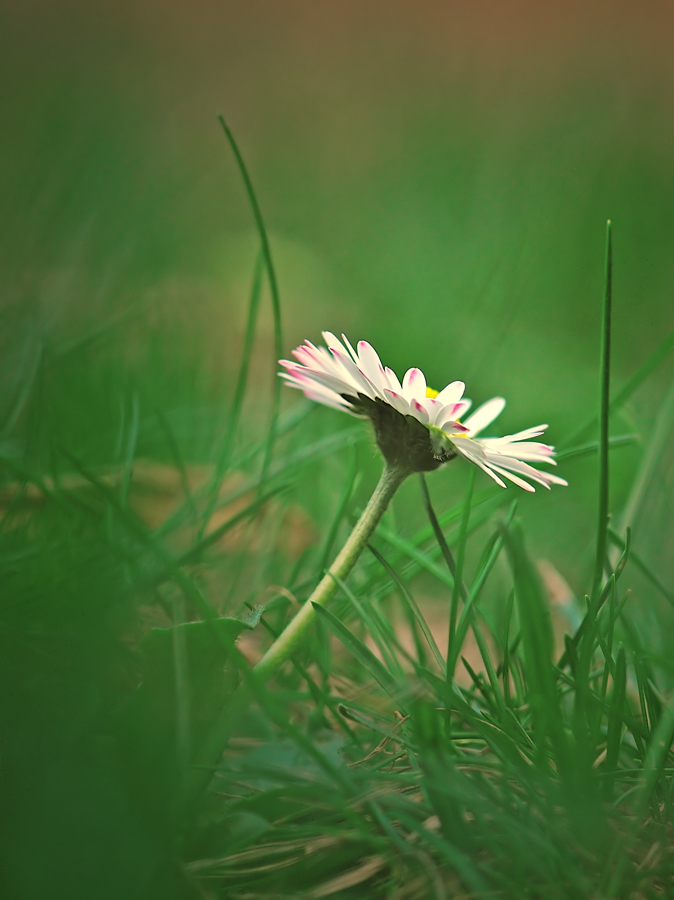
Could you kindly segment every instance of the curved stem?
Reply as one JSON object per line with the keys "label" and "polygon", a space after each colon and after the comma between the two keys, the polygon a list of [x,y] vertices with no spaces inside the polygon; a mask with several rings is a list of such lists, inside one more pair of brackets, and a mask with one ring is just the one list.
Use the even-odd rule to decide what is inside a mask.
{"label": "curved stem", "polygon": [[293,653],[316,616],[314,604],[325,605],[336,591],[338,584],[337,579],[345,579],[351,571],[374,531],[395,492],[410,472],[386,465],[375,490],[366,507],[342,549],[320,582],[299,612],[273,644],[255,667],[255,672],[263,681],[267,681]]}

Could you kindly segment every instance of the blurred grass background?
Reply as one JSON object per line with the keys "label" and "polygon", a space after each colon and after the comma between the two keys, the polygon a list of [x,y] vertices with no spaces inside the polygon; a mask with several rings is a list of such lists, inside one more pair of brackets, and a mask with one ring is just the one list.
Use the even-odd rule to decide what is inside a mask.
{"label": "blurred grass background", "polygon": [[[673,64],[667,43],[673,18],[668,4],[572,3],[284,3],[32,3],[7,5],[2,36],[3,129],[0,180],[2,244],[2,412],[7,416],[40,347],[58,351],[134,310],[136,326],[123,321],[115,334],[138,333],[138,318],[157,339],[164,365],[154,389],[175,400],[196,377],[204,391],[231,383],[236,370],[256,242],[245,197],[214,115],[223,110],[247,155],[271,234],[282,287],[286,349],[326,327],[370,340],[397,371],[420,364],[437,387],[460,376],[476,402],[501,392],[510,402],[501,424],[505,431],[551,419],[550,440],[556,444],[595,403],[603,222],[611,216],[616,230],[614,377],[619,384],[672,325]],[[112,442],[102,437],[113,413],[102,401],[105,382],[98,348],[82,363],[92,375],[82,379],[76,366],[60,387],[59,428],[78,447],[97,434],[102,455]],[[553,498],[560,516],[574,519],[563,550],[569,579],[586,538],[586,462],[569,467],[572,489]],[[635,422],[651,424],[669,373],[661,370],[629,410]],[[147,387],[156,359],[129,335],[130,378]],[[264,307],[255,388],[268,394],[271,320]],[[625,491],[620,466],[634,466],[638,449],[617,453],[614,492]],[[542,548],[550,537],[545,518],[536,529]],[[198,366],[185,360],[187,344]]]}
{"label": "blurred grass background", "polygon": [[[559,444],[596,405],[604,223],[610,216],[615,228],[614,383],[619,386],[673,327],[672,300],[674,209],[674,60],[670,47],[674,13],[668,3],[402,2],[99,2],[4,3],[0,48],[2,127],[0,137],[0,438],[2,454],[45,473],[71,464],[54,461],[64,449],[95,468],[136,458],[173,462],[171,435],[188,464],[208,464],[226,427],[240,356],[257,241],[244,191],[215,115],[224,112],[245,154],[269,229],[281,287],[286,351],[325,328],[370,341],[398,373],[418,364],[436,388],[461,377],[475,403],[502,393],[509,401],[498,427],[502,434],[547,420],[550,442]],[[596,516],[596,458],[585,457],[559,467],[570,488],[518,498],[533,555],[550,561],[579,597],[586,588]],[[665,580],[674,576],[671,520],[674,467],[670,441],[661,442],[634,523],[635,545]],[[637,432],[644,441],[612,453],[612,511],[623,508],[672,379],[671,362],[665,362],[612,423],[613,433]],[[264,295],[238,456],[265,434],[274,372],[272,320]],[[293,488],[293,501],[306,517],[306,542],[325,530],[325,509],[335,507],[351,463],[344,449],[316,464]],[[664,651],[671,613],[645,582],[634,598],[644,634]],[[274,562],[254,560],[238,588],[235,563],[218,588],[222,609],[273,581]],[[313,410],[281,447],[284,453],[354,423],[327,410]],[[456,503],[465,486],[466,470],[449,466],[430,480],[440,508]],[[415,484],[396,497],[392,518],[420,527],[424,520]],[[100,590],[82,582],[61,622],[77,630],[92,611],[86,599]],[[125,610],[100,594],[104,628],[92,619],[91,634],[114,636]],[[363,502],[379,464],[372,448],[360,447]],[[103,792],[110,781],[92,763],[92,778]],[[92,552],[103,585],[107,562]]]}

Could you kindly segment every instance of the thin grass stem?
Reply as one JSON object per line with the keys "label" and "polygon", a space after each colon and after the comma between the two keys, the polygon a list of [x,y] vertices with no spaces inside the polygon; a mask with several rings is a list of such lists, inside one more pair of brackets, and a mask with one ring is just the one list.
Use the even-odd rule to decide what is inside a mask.
{"label": "thin grass stem", "polygon": [[599,420],[600,424],[599,471],[599,502],[595,561],[591,597],[594,601],[601,590],[607,539],[609,490],[609,415],[611,336],[612,292],[612,235],[610,219],[607,223],[606,236],[605,280],[602,316],[600,380],[600,406]]}
{"label": "thin grass stem", "polygon": [[[242,155],[224,116],[219,114],[218,118],[235,157],[247,193],[258,231],[269,280],[273,315],[275,356],[277,360],[283,356],[282,339],[282,326],[280,297],[277,279],[266,228],[259,204],[246,166]],[[272,392],[272,409],[260,480],[264,482],[270,466],[277,433],[280,399],[281,382],[275,371]]]}
{"label": "thin grass stem", "polygon": [[[452,657],[457,625],[459,601],[461,593],[469,521],[470,517],[472,497],[475,479],[475,469],[471,467],[467,485],[459,534],[457,551],[456,568],[451,598],[447,654],[448,660]],[[452,674],[448,669],[447,677],[450,686]]]}

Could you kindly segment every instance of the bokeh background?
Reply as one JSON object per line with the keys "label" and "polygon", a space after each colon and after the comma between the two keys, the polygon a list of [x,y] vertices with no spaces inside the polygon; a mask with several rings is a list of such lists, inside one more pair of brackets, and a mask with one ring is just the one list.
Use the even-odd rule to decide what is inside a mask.
{"label": "bokeh background", "polygon": [[[169,422],[186,461],[207,465],[225,429],[241,352],[257,239],[244,189],[216,117],[225,114],[247,161],[269,230],[281,288],[285,351],[326,328],[370,341],[397,373],[418,364],[436,388],[461,377],[475,403],[503,393],[509,404],[498,424],[504,433],[548,421],[550,441],[559,445],[596,408],[605,221],[614,222],[614,383],[619,387],[674,326],[672,285],[674,278],[674,10],[669,2],[401,0],[245,0],[101,0],[95,4],[64,0],[4,1],[0,31],[0,448],[3,454],[47,472],[57,447],[99,466],[120,463],[132,421],[138,458],[166,463],[171,455],[156,413]],[[618,521],[629,498],[636,547],[665,580],[674,576],[672,532],[674,461],[670,440],[672,359],[666,360],[612,422],[613,434],[637,433],[641,441],[612,452],[611,507]],[[562,465],[570,488],[518,497],[533,553],[548,561],[579,598],[587,590],[596,520],[596,457],[585,456]],[[264,435],[275,368],[270,300],[264,293],[239,451]],[[345,449],[313,469],[292,496],[306,518],[308,536],[322,534],[321,510],[339,498],[349,460]],[[644,629],[655,642],[673,624],[667,607],[644,581],[634,598]],[[291,442],[308,441],[354,424],[333,411],[316,409],[293,431]],[[429,479],[439,508],[458,501],[466,481],[466,468],[449,466]],[[395,501],[398,523],[424,522],[416,485],[409,484]],[[367,442],[360,450],[363,501],[376,477],[377,455]],[[645,473],[636,495],[629,492],[640,469]],[[301,400],[286,390],[284,409]],[[653,434],[659,434],[657,452],[647,456]]]}
{"label": "bokeh background", "polygon": [[[370,340],[397,371],[420,364],[437,387],[460,376],[476,402],[502,392],[510,401],[501,423],[506,431],[549,420],[551,441],[559,443],[596,402],[598,331],[605,219],[615,226],[614,378],[620,384],[672,326],[674,66],[670,43],[674,16],[669,3],[405,2],[104,2],[93,4],[49,0],[4,5],[0,60],[3,103],[0,178],[2,317],[2,414],[9,418],[41,347],[58,355],[119,320],[115,333],[126,335],[129,377],[146,394],[158,365],[137,322],[144,322],[163,367],[152,388],[187,404],[195,380],[225,399],[238,363],[256,240],[245,195],[215,115],[225,113],[251,169],[272,238],[281,284],[286,350],[325,327]],[[113,442],[117,399],[104,400],[103,350],[98,346],[66,374],[67,410],[55,403],[63,439],[78,446],[95,443],[102,459]],[[574,525],[566,535],[567,569],[585,546],[591,526],[584,495],[594,465],[586,460],[567,466],[572,488],[552,501]],[[671,373],[662,368],[641,392],[616,431],[652,423]],[[271,318],[262,315],[256,370],[257,406],[267,404],[271,374]],[[535,528],[541,541],[559,540],[559,528],[548,507]],[[620,493],[622,468],[634,469],[638,449],[616,452],[614,490]]]}

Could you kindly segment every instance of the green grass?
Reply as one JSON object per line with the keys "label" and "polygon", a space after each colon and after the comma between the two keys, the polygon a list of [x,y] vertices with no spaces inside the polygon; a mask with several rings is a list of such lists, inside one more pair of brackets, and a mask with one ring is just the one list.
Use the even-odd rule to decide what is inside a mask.
{"label": "green grass", "polygon": [[[522,494],[493,488],[459,460],[447,465],[460,489],[451,505],[438,502],[443,471],[406,486],[361,559],[300,650],[268,686],[255,677],[241,649],[259,655],[309,596],[357,514],[373,481],[374,452],[366,428],[301,402],[279,415],[274,388],[268,405],[246,401],[263,393],[250,371],[264,268],[271,286],[278,357],[280,310],[270,245],[245,165],[226,125],[253,207],[263,250],[255,266],[245,341],[232,402],[218,378],[204,378],[199,349],[166,324],[152,328],[143,320],[118,322],[73,346],[47,349],[26,371],[4,427],[3,482],[0,706],[3,724],[3,887],[9,897],[186,898],[568,898],[673,896],[674,707],[668,696],[674,677],[666,610],[652,603],[649,620],[632,581],[644,575],[670,605],[672,594],[625,523],[610,529],[609,457],[632,437],[610,436],[609,422],[672,347],[670,335],[617,391],[610,392],[610,242],[607,260],[598,409],[565,445],[571,483],[573,457],[587,456],[585,476],[598,511],[597,530],[572,576],[583,585],[561,659],[555,657],[550,601],[531,548]],[[286,549],[309,513],[313,532],[298,550]],[[443,604],[444,630],[436,635],[427,619],[432,604]],[[648,433],[638,433],[647,474],[654,472]],[[562,542],[572,519],[548,523]],[[466,658],[471,634],[481,665]],[[587,442],[598,420],[599,440]],[[645,469],[630,473],[637,486]],[[403,644],[401,621],[412,639]]]}

